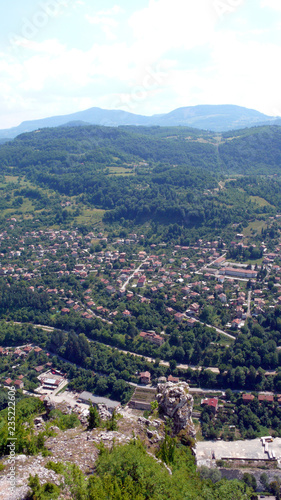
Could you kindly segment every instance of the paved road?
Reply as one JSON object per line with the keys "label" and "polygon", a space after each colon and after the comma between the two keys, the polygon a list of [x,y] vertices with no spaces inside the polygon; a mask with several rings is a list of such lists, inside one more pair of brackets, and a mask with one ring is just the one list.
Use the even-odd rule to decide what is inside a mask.
{"label": "paved road", "polygon": [[220,257],[216,257],[216,259],[215,259],[211,262],[202,267],[201,270],[206,270],[214,264],[219,258],[224,257],[226,256],[227,252],[223,253]]}
{"label": "paved road", "polygon": [[139,272],[142,266],[148,259],[148,257],[146,257],[146,259],[142,261],[138,267],[132,271],[132,273],[124,283],[121,288],[121,290],[126,290],[126,288],[130,281],[134,276],[135,274]]}
{"label": "paved road", "polygon": [[[184,369],[189,369],[196,370],[207,369],[213,372],[214,373],[219,373],[219,369],[215,367],[209,367],[197,366],[185,364],[177,364],[177,368]],[[117,347],[112,346],[99,342],[97,342],[108,347],[114,348],[123,353],[132,355],[134,356],[143,358],[149,362],[154,363],[155,363],[155,359],[141,354],[135,353],[117,348]],[[161,359],[159,365],[165,366],[169,366],[169,362],[162,360]],[[93,341],[94,340],[88,339],[89,341]]]}
{"label": "paved road", "polygon": [[[112,348],[116,349],[120,352],[143,358],[149,362],[155,363],[155,359],[151,357],[121,349],[117,347],[110,345],[104,343],[90,338],[85,335],[89,342],[96,342],[102,345]],[[215,373],[219,373],[219,369],[215,367],[209,367],[197,366],[185,364],[178,364],[177,367],[181,369],[189,369],[196,370],[207,369]],[[42,325],[35,324],[29,323],[36,328],[40,328],[46,331],[50,332],[56,329],[53,327]],[[160,359],[160,365],[165,366],[169,366],[169,362]],[[63,361],[69,362],[69,361],[59,356]],[[24,324],[26,323],[13,322],[19,324]],[[56,330],[60,330],[57,327]]]}
{"label": "paved road", "polygon": [[88,308],[87,310],[86,308],[86,312],[88,312],[88,313],[93,315],[95,317],[108,324],[113,324],[112,321],[106,320],[108,319],[103,318],[95,313],[94,311]]}
{"label": "paved road", "polygon": [[[98,341],[94,341],[88,338],[88,342],[96,342],[111,348],[114,348],[121,352],[135,356],[143,358],[148,361],[154,363],[155,359],[141,354],[133,353],[129,351],[123,350]],[[212,371],[214,373],[219,373],[219,369],[214,367],[206,367],[190,365],[182,364],[178,364],[177,367],[181,369],[186,369],[199,370],[203,369]],[[195,393],[195,392],[202,393],[200,392],[213,393],[217,392],[220,393],[225,391],[224,390],[214,389],[195,388],[191,388],[190,392]],[[60,359],[75,366],[81,367],[81,366],[69,361],[55,353],[51,352],[52,355],[56,355]],[[41,325],[32,325],[35,327],[46,328],[50,331],[54,330],[54,328],[49,326]],[[252,391],[243,389],[245,390],[232,390],[232,392],[237,393],[251,393]],[[258,391],[258,393],[263,394],[275,394],[274,392],[264,391]],[[160,361],[160,365],[165,366],[169,366],[169,362],[164,361]],[[58,398],[63,397],[63,393],[55,396]],[[139,384],[129,383],[131,385],[137,387]],[[18,322],[13,322],[17,324],[23,324]],[[61,387],[57,390],[60,391]]]}

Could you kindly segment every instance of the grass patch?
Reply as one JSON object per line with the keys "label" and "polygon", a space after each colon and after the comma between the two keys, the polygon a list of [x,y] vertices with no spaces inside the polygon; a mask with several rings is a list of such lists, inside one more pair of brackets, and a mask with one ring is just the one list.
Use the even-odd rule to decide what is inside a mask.
{"label": "grass patch", "polygon": [[120,167],[108,167],[110,174],[114,175],[129,176],[134,175],[134,170],[133,172],[132,168]]}
{"label": "grass patch", "polygon": [[[5,180],[5,184],[12,183],[17,183],[19,178],[18,176],[6,175],[8,176],[4,176]],[[20,182],[21,185],[24,181],[23,177]]]}
{"label": "grass patch", "polygon": [[48,426],[57,426],[59,429],[64,431],[68,429],[72,429],[76,427],[80,426],[80,421],[75,413],[67,414],[68,415],[63,414],[60,410],[56,409],[50,412]]}
{"label": "grass patch", "polygon": [[250,196],[250,200],[254,203],[261,207],[268,206],[275,208],[272,205],[263,198],[262,198],[258,196]]}
{"label": "grass patch", "polygon": [[234,343],[234,340],[226,336],[227,335],[220,334],[220,337],[218,341],[221,345],[228,345]]}
{"label": "grass patch", "polygon": [[6,176],[1,177],[0,188],[6,187],[7,185],[12,184],[17,184],[17,188],[20,187],[30,187],[31,185],[31,183],[29,181],[25,180],[25,177],[19,178],[19,176],[8,175],[4,175]]}
{"label": "grass patch", "polygon": [[255,232],[261,233],[261,230],[266,228],[267,226],[267,221],[257,219],[249,224],[248,227],[243,230],[243,234],[248,235],[246,234],[250,235],[251,233],[257,231]]}
{"label": "grass patch", "polygon": [[249,265],[249,264],[251,265],[255,265],[257,264],[258,266],[262,264],[263,262],[263,256],[262,258],[254,260],[249,260],[243,261],[244,264]]}
{"label": "grass patch", "polygon": [[102,221],[104,214],[107,211],[100,209],[88,209],[84,210],[83,214],[75,218],[75,224],[94,224]]}
{"label": "grass patch", "polygon": [[247,227],[248,228],[243,229],[243,233],[245,237],[250,237],[254,235],[254,233],[262,234],[261,233],[262,229],[266,229],[267,225],[267,221],[256,219],[256,220],[250,223]]}
{"label": "grass patch", "polygon": [[26,198],[24,198],[23,201],[23,203],[18,210],[18,213],[20,213],[24,214],[30,212],[34,213],[36,212],[32,203],[32,201]]}

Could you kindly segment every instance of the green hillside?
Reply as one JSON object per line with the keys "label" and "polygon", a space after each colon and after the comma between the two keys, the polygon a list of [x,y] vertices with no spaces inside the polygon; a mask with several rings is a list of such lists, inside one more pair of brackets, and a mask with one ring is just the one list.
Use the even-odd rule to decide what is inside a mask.
{"label": "green hillside", "polygon": [[[36,187],[36,192],[26,191],[19,184],[16,196],[32,199],[43,212],[41,216],[46,215],[46,207],[50,190],[60,196],[77,197],[89,209],[104,210],[104,222],[128,220],[136,224],[154,221],[161,224],[177,223],[184,228],[203,227],[221,229],[232,223],[239,223],[249,220],[260,208],[251,197],[260,196],[266,200],[264,210],[270,211],[279,206],[279,176],[281,152],[280,127],[261,127],[219,136],[206,132],[184,127],[124,127],[114,128],[90,126],[82,127],[61,127],[54,129],[45,129],[22,135],[0,147],[1,174],[24,178],[28,185]],[[271,179],[266,194],[262,182],[260,187],[255,179],[255,190],[249,188],[248,177],[242,181],[243,189],[238,190],[240,180],[227,183],[222,190],[219,182],[226,177],[241,175],[276,175],[273,189]],[[66,211],[58,222],[62,222],[70,214]]]}

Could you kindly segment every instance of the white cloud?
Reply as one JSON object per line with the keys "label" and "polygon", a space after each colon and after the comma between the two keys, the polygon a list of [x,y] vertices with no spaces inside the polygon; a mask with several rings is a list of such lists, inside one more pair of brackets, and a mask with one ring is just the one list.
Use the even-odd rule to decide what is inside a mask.
{"label": "white cloud", "polygon": [[42,55],[46,54],[49,56],[56,56],[64,51],[64,45],[59,42],[58,40],[54,39],[50,39],[39,43],[34,40],[19,39],[16,43],[17,47],[22,47],[30,52],[40,53]]}
{"label": "white cloud", "polygon": [[115,5],[111,8],[103,11],[99,11],[98,14],[98,15],[103,16],[109,16],[118,14],[122,12],[123,11],[121,7],[119,5]]}
{"label": "white cloud", "polygon": [[115,27],[118,23],[112,18],[105,16],[99,15],[91,16],[87,14],[86,13],[85,19],[91,24],[102,25],[106,25],[111,27]]}
{"label": "white cloud", "polygon": [[175,0],[172,2],[169,0],[150,0],[148,7],[134,13],[130,18],[129,22],[136,40],[136,44],[142,47],[143,52],[150,54],[155,57],[159,57],[167,51],[171,49],[188,49],[208,43],[213,34],[217,18],[215,10],[209,0],[198,0],[195,2],[189,2],[186,0]]}
{"label": "white cloud", "polygon": [[254,41],[246,44],[234,33],[218,33],[212,42],[212,53],[211,58],[207,66],[201,70],[197,68],[182,71],[177,68],[171,71],[169,78],[169,86],[177,101],[179,106],[199,104],[199,103],[212,104],[225,103],[251,107],[268,114],[281,116],[281,100],[278,89],[280,85],[279,69],[276,63],[281,57],[281,48],[273,44]]}
{"label": "white cloud", "polygon": [[260,5],[262,8],[266,7],[270,8],[274,10],[281,11],[281,5],[280,0],[261,0]]}
{"label": "white cloud", "polygon": [[60,95],[70,88],[73,94],[89,85],[95,85],[97,81],[101,82],[110,81],[123,82],[124,86],[129,81],[134,82],[137,77],[137,70],[135,66],[130,65],[134,56],[132,49],[121,43],[115,44],[94,45],[87,51],[76,49],[69,49],[57,40],[51,39],[40,43],[35,41],[26,41],[24,48],[19,47],[21,57],[15,56],[8,59],[4,53],[0,60],[1,82],[6,85],[12,95],[16,84],[19,91],[29,93],[42,91],[56,93]]}
{"label": "white cloud", "polygon": [[98,25],[102,30],[106,36],[108,40],[116,40],[116,36],[113,30],[118,27],[119,24],[114,17],[115,16],[122,12],[122,10],[120,6],[115,5],[110,9],[99,11],[93,15],[85,14],[85,18],[90,24],[94,25]]}
{"label": "white cloud", "polygon": [[[51,24],[46,31],[37,29],[36,35],[28,39],[22,36],[13,41],[14,52],[0,54],[0,91],[1,127],[7,127],[16,123],[5,122],[18,116],[17,122],[57,114],[64,114],[92,106],[126,109],[134,113],[148,114],[166,112],[178,107],[206,103],[233,103],[255,108],[268,114],[281,115],[281,98],[279,101],[279,74],[278,62],[281,58],[281,47],[270,42],[270,23],[262,28],[250,25],[241,10],[241,22],[235,24],[237,32],[224,30],[225,26],[214,7],[214,0],[146,0],[147,7],[137,11],[127,20],[123,35],[119,23],[124,22],[120,7],[111,3],[112,8],[94,11],[88,10],[84,36],[89,41],[86,49],[80,33],[73,32],[73,40],[66,36],[66,29],[57,31],[56,23]],[[281,10],[281,1],[261,0],[260,6]],[[82,0],[72,5],[86,5]],[[81,14],[85,22],[85,9]],[[257,6],[259,15],[264,12]],[[99,28],[98,38],[94,35]],[[64,22],[61,17],[57,23]]]}
{"label": "white cloud", "polygon": [[115,34],[114,35],[114,30],[118,25],[118,24],[115,19],[109,17],[101,16],[95,15],[97,16],[89,16],[88,13],[85,17],[86,19],[90,24],[99,26],[103,32],[105,34],[107,39],[112,41],[117,39],[115,38],[117,38]]}

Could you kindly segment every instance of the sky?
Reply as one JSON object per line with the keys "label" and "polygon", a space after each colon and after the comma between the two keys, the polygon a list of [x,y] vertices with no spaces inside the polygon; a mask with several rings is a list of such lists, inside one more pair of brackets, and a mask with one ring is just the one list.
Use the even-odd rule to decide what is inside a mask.
{"label": "sky", "polygon": [[94,0],[14,0],[0,4],[0,129],[15,127],[23,121],[73,113],[96,106],[106,109],[121,109],[133,113],[147,115],[169,112],[176,108],[201,104],[233,104],[255,109],[270,116],[281,116],[280,68],[281,54],[281,0],[157,0],[105,0],[101,3]]}

